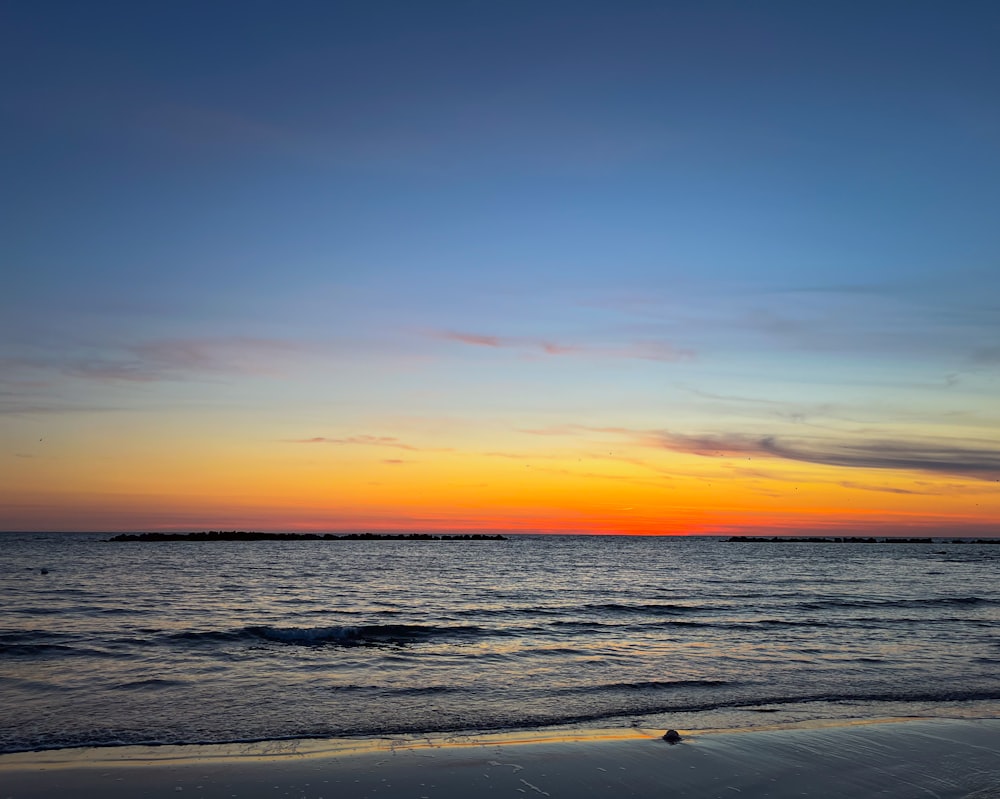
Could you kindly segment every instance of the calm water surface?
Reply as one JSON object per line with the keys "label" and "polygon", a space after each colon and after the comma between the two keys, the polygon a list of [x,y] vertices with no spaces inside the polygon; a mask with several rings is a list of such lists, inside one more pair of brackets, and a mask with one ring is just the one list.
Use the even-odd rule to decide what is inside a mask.
{"label": "calm water surface", "polygon": [[225,742],[278,738],[491,730],[553,725],[675,727],[684,729],[884,715],[1000,717],[1000,546],[945,544],[733,544],[711,539],[603,537],[515,537],[505,542],[234,542],[106,543],[103,535],[3,535],[0,545],[0,752],[92,744]]}

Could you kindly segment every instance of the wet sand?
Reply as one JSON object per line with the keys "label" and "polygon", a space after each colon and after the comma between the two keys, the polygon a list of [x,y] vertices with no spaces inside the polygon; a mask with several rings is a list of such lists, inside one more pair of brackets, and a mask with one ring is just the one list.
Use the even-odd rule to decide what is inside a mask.
{"label": "wet sand", "polygon": [[854,797],[1000,799],[1000,720],[934,720],[885,721],[746,731],[681,731],[684,740],[674,746],[659,739],[663,730],[611,730],[567,733],[553,732],[442,738],[271,742],[229,746],[140,747],[66,750],[0,756],[0,799],[44,799],[67,796],[124,797],[204,797],[208,799],[461,799],[474,796],[523,797],[726,797]]}

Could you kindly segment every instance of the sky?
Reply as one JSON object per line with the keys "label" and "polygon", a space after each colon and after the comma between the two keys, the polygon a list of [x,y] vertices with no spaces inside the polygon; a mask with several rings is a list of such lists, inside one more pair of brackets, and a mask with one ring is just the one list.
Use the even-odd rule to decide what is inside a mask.
{"label": "sky", "polygon": [[3,0],[0,20],[0,530],[458,530],[667,534],[1000,535],[1000,4],[991,1],[631,2],[484,0],[407,2]]}

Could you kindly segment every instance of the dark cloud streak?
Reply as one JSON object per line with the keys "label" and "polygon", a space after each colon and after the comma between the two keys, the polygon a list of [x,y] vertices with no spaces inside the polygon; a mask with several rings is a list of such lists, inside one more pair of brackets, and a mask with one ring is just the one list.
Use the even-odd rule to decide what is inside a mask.
{"label": "dark cloud streak", "polygon": [[666,432],[653,433],[653,440],[668,450],[708,457],[731,456],[756,456],[850,468],[902,470],[957,475],[990,481],[1000,477],[1000,450],[970,447],[934,442],[879,440],[840,442],[825,441],[819,442],[799,441],[787,443],[774,436],[755,437],[739,434],[705,435],[695,436]]}

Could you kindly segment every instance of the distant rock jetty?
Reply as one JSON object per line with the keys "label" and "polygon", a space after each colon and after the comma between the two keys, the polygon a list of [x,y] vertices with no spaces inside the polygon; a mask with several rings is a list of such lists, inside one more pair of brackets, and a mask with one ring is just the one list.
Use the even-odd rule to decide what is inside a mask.
{"label": "distant rock jetty", "polygon": [[1000,538],[973,539],[967,538],[956,538],[955,539],[922,537],[823,537],[812,536],[806,537],[780,536],[766,537],[732,536],[726,541],[737,543],[832,543],[865,544],[939,544],[947,543],[956,544],[1000,544]]}
{"label": "distant rock jetty", "polygon": [[420,533],[401,534],[355,533],[338,535],[330,534],[312,534],[272,533],[241,531],[208,531],[188,533],[145,533],[116,535],[106,541],[111,542],[134,542],[215,541],[364,541],[507,541],[504,535],[466,534],[443,535]]}

